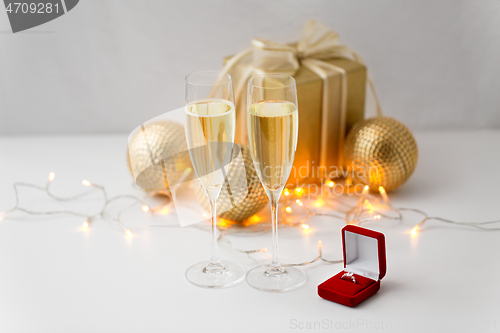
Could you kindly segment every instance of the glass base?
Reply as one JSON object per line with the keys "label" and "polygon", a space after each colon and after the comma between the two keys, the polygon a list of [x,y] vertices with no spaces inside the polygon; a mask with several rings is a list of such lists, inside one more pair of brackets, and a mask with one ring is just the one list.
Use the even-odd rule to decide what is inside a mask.
{"label": "glass base", "polygon": [[271,269],[271,266],[258,266],[249,271],[246,276],[246,280],[249,285],[259,290],[269,292],[285,292],[297,289],[305,284],[307,277],[303,271],[297,268],[293,267],[282,268],[278,270],[276,269]]}
{"label": "glass base", "polygon": [[245,276],[245,270],[240,266],[230,261],[220,261],[220,265],[214,265],[209,262],[211,261],[206,261],[195,264],[186,271],[185,275],[188,281],[194,285],[205,288],[225,288],[233,286],[243,281]]}

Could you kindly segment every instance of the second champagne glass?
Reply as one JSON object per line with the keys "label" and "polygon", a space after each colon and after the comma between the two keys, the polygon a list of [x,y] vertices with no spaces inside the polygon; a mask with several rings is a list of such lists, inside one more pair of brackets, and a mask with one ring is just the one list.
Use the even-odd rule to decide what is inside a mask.
{"label": "second champagne glass", "polygon": [[212,220],[212,251],[210,260],[193,265],[186,272],[186,278],[195,285],[207,288],[220,288],[229,287],[243,281],[246,271],[240,266],[229,261],[223,261],[219,259],[217,246],[216,203],[222,187],[225,182],[227,169],[232,157],[235,133],[235,112],[233,90],[231,77],[228,73],[213,71],[195,72],[186,77],[186,137],[190,157],[197,176],[201,182],[209,200]]}
{"label": "second champagne glass", "polygon": [[247,283],[258,290],[273,292],[281,292],[293,290],[303,285],[306,281],[306,274],[301,270],[294,267],[283,267],[280,263],[278,257],[278,202],[283,189],[288,179],[293,163],[297,143],[298,129],[298,119],[297,98],[295,81],[291,76],[276,74],[254,76],[248,83],[247,106],[247,123],[251,154],[256,170],[270,201],[272,213],[272,263],[268,266],[259,266],[249,271],[246,277]]}

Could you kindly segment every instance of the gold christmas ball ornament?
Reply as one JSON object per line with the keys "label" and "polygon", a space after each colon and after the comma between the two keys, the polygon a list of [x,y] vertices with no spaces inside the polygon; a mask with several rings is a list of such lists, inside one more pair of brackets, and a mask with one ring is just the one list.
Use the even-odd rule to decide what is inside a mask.
{"label": "gold christmas ball ornament", "polygon": [[[236,191],[236,193],[229,191],[221,191],[217,203],[217,210],[222,212],[218,217],[217,223],[219,227],[227,227],[232,225],[225,220],[239,223],[248,219],[264,208],[269,201],[264,189],[255,170],[251,156],[249,147],[244,145],[238,145],[241,149],[242,158],[235,158],[240,149],[233,149],[233,160],[227,174],[228,183],[233,184],[238,184],[245,176],[248,192],[244,198],[244,191]],[[204,191],[200,182],[196,182],[195,189],[196,196],[199,201],[208,213],[210,208]],[[241,202],[234,207],[233,202]]]}
{"label": "gold christmas ball ornament", "polygon": [[355,124],[347,136],[344,150],[346,167],[350,170],[348,174],[354,183],[361,183],[369,186],[371,191],[378,191],[380,186],[384,187],[386,191],[391,191],[401,186],[412,174],[417,163],[418,153],[416,142],[408,128],[396,120],[388,117],[375,117]]}
{"label": "gold christmas ball ornament", "polygon": [[136,184],[140,187],[146,190],[168,193],[168,185],[167,178],[178,178],[182,175],[189,163],[189,156],[186,143],[184,126],[178,123],[165,120],[158,120],[146,124],[134,133],[129,140],[129,144],[127,157],[129,169],[135,179]]}

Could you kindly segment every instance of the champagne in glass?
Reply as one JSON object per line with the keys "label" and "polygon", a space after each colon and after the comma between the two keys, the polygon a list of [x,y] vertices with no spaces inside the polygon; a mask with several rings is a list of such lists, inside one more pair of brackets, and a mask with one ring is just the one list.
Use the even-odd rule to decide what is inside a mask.
{"label": "champagne in glass", "polygon": [[192,102],[187,105],[186,110],[186,130],[187,142],[192,163],[198,176],[204,187],[213,190],[221,187],[225,179],[223,170],[225,170],[230,161],[235,133],[235,114],[234,105],[229,101],[218,99],[206,99]]}
{"label": "champagne in glass", "polygon": [[194,285],[207,288],[223,288],[232,286],[243,281],[246,271],[240,266],[232,262],[219,259],[217,247],[216,202],[226,178],[227,167],[231,161],[235,134],[235,115],[234,100],[231,76],[227,73],[212,71],[194,73],[186,77],[186,136],[190,157],[197,176],[201,182],[209,200],[212,220],[212,248],[210,260],[193,265],[186,272],[186,278]]}
{"label": "champagne in glass", "polygon": [[298,116],[295,80],[288,75],[270,74],[268,75],[261,75],[251,78],[248,83],[247,106],[248,104],[247,120],[248,132],[252,158],[259,177],[270,200],[272,215],[272,260],[270,265],[256,267],[248,272],[246,277],[247,283],[258,290],[273,292],[281,292],[293,290],[303,285],[306,281],[306,274],[301,270],[294,267],[284,268],[278,261],[278,202],[282,191],[288,179],[292,167],[297,143],[298,129]]}
{"label": "champagne in glass", "polygon": [[285,101],[265,101],[250,105],[248,112],[248,123],[251,146],[257,173],[264,187],[270,190],[277,190],[283,187],[289,176],[293,161],[297,143],[298,123],[298,116],[297,107],[292,103]]}

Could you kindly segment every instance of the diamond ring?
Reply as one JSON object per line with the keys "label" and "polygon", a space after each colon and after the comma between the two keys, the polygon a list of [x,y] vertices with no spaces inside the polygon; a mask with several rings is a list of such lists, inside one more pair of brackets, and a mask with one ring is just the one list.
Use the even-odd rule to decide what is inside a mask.
{"label": "diamond ring", "polygon": [[346,273],[342,275],[341,279],[345,280],[349,280],[349,279],[354,283],[356,284],[356,281],[354,276],[352,272],[346,272]]}

